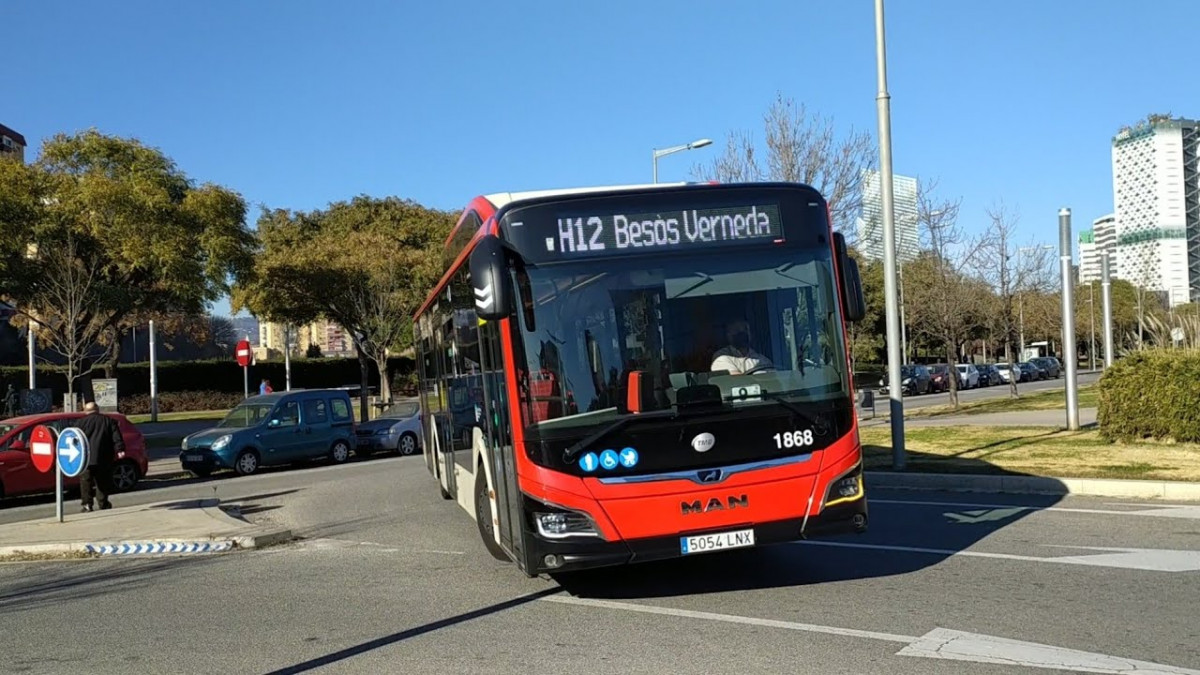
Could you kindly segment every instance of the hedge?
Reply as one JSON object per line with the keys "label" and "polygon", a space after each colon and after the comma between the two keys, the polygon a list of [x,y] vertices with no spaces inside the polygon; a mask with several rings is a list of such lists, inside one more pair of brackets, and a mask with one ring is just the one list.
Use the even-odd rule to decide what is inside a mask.
{"label": "hedge", "polygon": [[1128,441],[1149,438],[1182,442],[1200,442],[1200,350],[1175,350],[1163,349],[1135,352],[1121,359],[1104,372],[1099,382],[1098,424],[1102,436],[1109,440]]}
{"label": "hedge", "polygon": [[[160,393],[175,392],[198,392],[243,393],[243,369],[231,360],[209,360],[205,361],[163,361],[158,363],[158,389]],[[359,385],[361,378],[359,361],[353,358],[300,358],[291,360],[292,384],[293,388],[320,388]],[[149,363],[119,364],[117,372],[119,398],[149,394]],[[269,379],[276,390],[283,390],[286,380],[285,365],[282,361],[258,362],[249,368],[250,390],[255,393],[262,378]],[[60,400],[67,389],[65,367],[42,365],[37,370],[38,387],[53,389],[56,401]],[[410,375],[414,369],[413,359],[406,357],[389,358],[389,374],[393,383],[406,385],[413,381]],[[26,388],[28,381],[28,368],[23,367],[0,367],[0,392],[10,383],[20,389]],[[380,374],[372,361],[368,370],[369,387],[378,388]],[[98,371],[93,377],[103,377],[103,371]],[[77,383],[76,390],[83,388]]]}

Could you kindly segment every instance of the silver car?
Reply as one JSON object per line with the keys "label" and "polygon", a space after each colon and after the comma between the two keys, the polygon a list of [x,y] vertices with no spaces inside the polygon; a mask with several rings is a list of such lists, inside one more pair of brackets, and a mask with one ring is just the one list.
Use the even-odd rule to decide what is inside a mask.
{"label": "silver car", "polygon": [[419,403],[413,401],[395,403],[377,418],[358,425],[356,431],[356,455],[365,456],[384,450],[396,452],[402,455],[413,455],[421,450],[421,419]]}

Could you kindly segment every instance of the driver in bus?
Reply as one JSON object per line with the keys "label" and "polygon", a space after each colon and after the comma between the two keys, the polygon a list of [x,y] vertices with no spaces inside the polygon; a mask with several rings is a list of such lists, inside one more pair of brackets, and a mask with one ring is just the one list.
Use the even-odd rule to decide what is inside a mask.
{"label": "driver in bus", "polygon": [[774,366],[769,358],[757,352],[750,346],[751,338],[750,328],[747,321],[739,319],[729,324],[726,329],[726,336],[730,345],[718,350],[715,354],[710,370],[714,372],[724,371],[734,375],[739,375],[757,368],[769,368]]}

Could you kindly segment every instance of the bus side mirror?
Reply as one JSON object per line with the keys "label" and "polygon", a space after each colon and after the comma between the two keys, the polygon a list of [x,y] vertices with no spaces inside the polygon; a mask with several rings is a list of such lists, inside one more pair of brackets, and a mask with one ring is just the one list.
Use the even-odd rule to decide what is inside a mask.
{"label": "bus side mirror", "polygon": [[846,255],[841,262],[843,295],[845,299],[845,320],[852,322],[862,321],[866,314],[865,302],[858,265],[856,260]]}
{"label": "bus side mirror", "polygon": [[844,236],[840,233],[834,233],[834,249],[838,264],[841,290],[841,294],[844,300],[844,320],[851,322],[861,321],[866,315],[865,301],[858,264],[848,253]]}
{"label": "bus side mirror", "polygon": [[512,314],[514,308],[511,291],[506,272],[506,251],[500,239],[494,235],[486,235],[477,244],[470,256],[469,264],[476,314],[483,320],[497,320],[506,318]]}

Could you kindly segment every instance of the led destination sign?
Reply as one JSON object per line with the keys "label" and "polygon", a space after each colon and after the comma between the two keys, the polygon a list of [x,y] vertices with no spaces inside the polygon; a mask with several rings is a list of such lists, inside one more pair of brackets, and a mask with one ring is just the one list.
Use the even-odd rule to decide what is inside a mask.
{"label": "led destination sign", "polygon": [[777,241],[784,239],[779,206],[775,204],[753,204],[740,206],[704,209],[688,209],[650,213],[578,213],[556,217],[556,233],[543,239],[547,256],[565,258],[604,255],[618,255],[630,253],[730,246]]}

